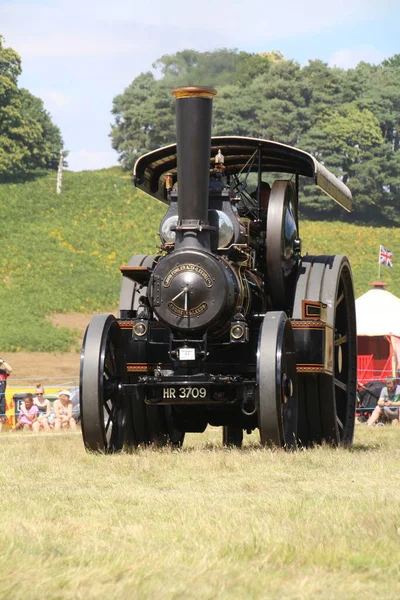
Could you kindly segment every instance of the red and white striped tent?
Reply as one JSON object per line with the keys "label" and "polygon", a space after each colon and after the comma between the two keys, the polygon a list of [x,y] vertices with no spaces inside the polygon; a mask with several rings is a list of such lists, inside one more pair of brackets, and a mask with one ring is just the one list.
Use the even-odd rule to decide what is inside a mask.
{"label": "red and white striped tent", "polygon": [[371,284],[372,288],[356,300],[356,312],[358,347],[358,383],[365,383],[376,379],[383,380],[388,376],[397,376],[400,365],[400,298],[386,290],[386,283],[378,281]]}

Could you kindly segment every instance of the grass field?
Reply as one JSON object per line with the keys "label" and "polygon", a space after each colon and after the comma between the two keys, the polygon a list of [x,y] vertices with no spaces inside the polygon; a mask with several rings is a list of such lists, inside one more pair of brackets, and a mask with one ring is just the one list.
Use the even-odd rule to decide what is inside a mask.
{"label": "grass field", "polygon": [[251,437],[242,451],[221,449],[219,429],[211,429],[202,435],[188,435],[182,451],[151,449],[117,456],[93,455],[84,452],[80,433],[53,434],[5,433],[0,436],[0,503],[2,510],[0,545],[0,598],[17,600],[54,599],[207,599],[224,598],[247,599],[269,598],[290,599],[398,599],[400,595],[399,558],[400,530],[400,427],[372,428],[357,424],[354,448],[348,450],[323,447],[292,453],[260,449]]}

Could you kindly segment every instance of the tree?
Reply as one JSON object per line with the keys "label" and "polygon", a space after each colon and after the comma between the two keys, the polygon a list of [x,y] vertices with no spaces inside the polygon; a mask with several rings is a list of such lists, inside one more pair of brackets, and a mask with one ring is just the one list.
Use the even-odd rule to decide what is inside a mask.
{"label": "tree", "polygon": [[45,109],[42,100],[34,96],[27,90],[21,89],[20,94],[22,110],[25,118],[29,125],[32,131],[35,125],[37,129],[37,134],[34,140],[27,142],[29,149],[29,157],[26,161],[26,168],[33,169],[41,168],[55,170],[58,168],[60,150],[63,148],[63,142],[59,128],[52,122],[50,115]]}
{"label": "tree", "polygon": [[[378,219],[383,216],[388,217],[392,212],[390,208],[394,206],[398,199],[398,191],[395,181],[400,182],[398,164],[393,158],[389,144],[383,139],[378,119],[369,109],[360,110],[354,102],[343,106],[338,110],[324,113],[313,127],[302,137],[301,144],[323,164],[327,165],[345,184],[350,186],[353,192],[355,212],[357,216],[369,220]],[[331,201],[319,195],[314,186],[304,186],[305,198],[304,214],[316,211],[332,210]],[[385,165],[389,161],[392,172],[392,185],[390,186],[385,174]],[[396,222],[400,222],[400,218],[396,216]]]}
{"label": "tree", "polygon": [[394,152],[399,151],[400,147],[400,66],[394,61],[385,66],[375,70],[370,79],[368,89],[360,100],[360,105],[368,107],[376,116],[379,120],[383,137],[392,145]]}
{"label": "tree", "polygon": [[400,216],[398,208],[400,204],[400,153],[394,152],[388,142],[383,141],[380,145],[365,153],[362,162],[353,164],[351,184],[354,200],[354,210],[357,217],[375,224],[379,223],[391,226],[400,225]]}
{"label": "tree", "polygon": [[166,86],[175,87],[185,85],[199,85],[220,87],[234,83],[236,83],[237,69],[245,53],[238,54],[236,49],[229,49],[224,48],[202,53],[192,50],[184,50],[173,55],[164,55],[152,65],[156,69],[162,73],[164,82]]}
{"label": "tree", "polygon": [[[280,56],[271,61],[269,53],[262,59],[265,63],[265,71],[261,73],[245,86],[239,85],[226,86],[220,90],[215,100],[214,119],[214,134],[222,134],[240,135],[268,139],[292,145],[296,145],[301,134],[308,126],[308,117],[303,90],[304,86],[299,65]],[[251,63],[256,55],[248,55],[245,62]]]}
{"label": "tree", "polygon": [[41,100],[33,96],[26,90],[18,88],[18,77],[21,72],[21,59],[13,49],[3,47],[3,39],[0,35],[0,180],[15,176],[22,177],[30,171],[42,168],[46,169],[57,168],[59,153],[63,145],[60,131],[52,122],[50,116],[45,110]]}
{"label": "tree", "polygon": [[390,67],[388,68],[395,67],[400,67],[400,54],[397,54],[392,57],[383,61],[382,64],[385,67]]}
{"label": "tree", "polygon": [[283,56],[279,53],[275,52],[267,53],[249,54],[245,52],[240,52],[236,70],[236,83],[242,87],[250,85],[256,78],[266,74],[269,72],[271,65],[279,60],[283,60]]}
{"label": "tree", "polygon": [[233,85],[222,87],[214,101],[213,122],[213,135],[236,135],[252,137],[258,135],[257,110],[257,101],[249,87],[241,89]]}
{"label": "tree", "polygon": [[175,139],[174,100],[169,87],[168,90],[161,81],[156,81],[152,73],[148,72],[139,75],[123,93],[114,99],[112,113],[116,119],[111,131],[112,147],[120,153],[119,159],[125,168],[131,169],[136,158],[142,154],[158,147],[172,143]]}

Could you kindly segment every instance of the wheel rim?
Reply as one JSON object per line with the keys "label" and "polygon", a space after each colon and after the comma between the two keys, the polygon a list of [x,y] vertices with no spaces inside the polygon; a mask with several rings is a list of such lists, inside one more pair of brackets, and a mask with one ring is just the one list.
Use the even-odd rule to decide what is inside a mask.
{"label": "wheel rim", "polygon": [[120,451],[124,444],[126,429],[126,409],[122,392],[122,378],[125,371],[123,354],[121,347],[121,333],[117,320],[111,315],[95,315],[90,322],[85,334],[81,356],[80,379],[80,391],[82,422],[82,432],[84,443],[87,449],[103,452],[111,452]]}
{"label": "wheel rim", "polygon": [[292,448],[296,445],[297,431],[297,405],[298,407],[296,364],[293,334],[290,322],[284,312],[274,311],[266,314],[261,328],[257,356],[258,423],[260,432],[261,443],[265,445]]}

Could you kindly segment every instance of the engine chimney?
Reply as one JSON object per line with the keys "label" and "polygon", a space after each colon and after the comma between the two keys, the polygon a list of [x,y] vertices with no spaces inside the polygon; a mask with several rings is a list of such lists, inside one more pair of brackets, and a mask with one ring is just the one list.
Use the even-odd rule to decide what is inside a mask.
{"label": "engine chimney", "polygon": [[178,221],[176,236],[175,248],[188,247],[202,247],[209,250],[210,244],[210,227],[208,221],[209,187],[209,179],[211,140],[212,100],[217,92],[214,88],[196,86],[176,88],[172,92],[176,100],[177,160],[178,202]]}

